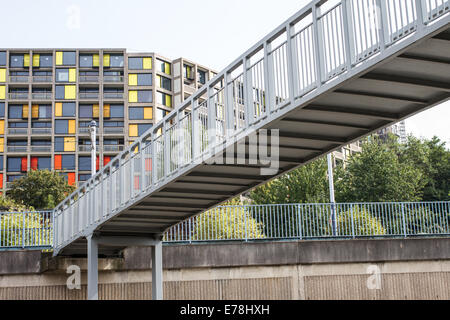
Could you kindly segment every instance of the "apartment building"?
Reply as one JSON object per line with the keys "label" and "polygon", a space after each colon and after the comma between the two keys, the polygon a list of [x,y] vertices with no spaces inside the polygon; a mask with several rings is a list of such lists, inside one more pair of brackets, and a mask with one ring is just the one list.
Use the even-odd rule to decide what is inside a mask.
{"label": "apartment building", "polygon": [[66,177],[70,185],[88,180],[91,174],[90,141],[89,125],[93,119],[98,125],[96,170],[99,170],[137,138],[165,116],[177,104],[181,102],[209,80],[214,74],[212,70],[182,58],[173,61],[153,53],[129,53],[124,49],[0,49],[0,190],[5,191],[14,180],[20,178],[30,170],[56,170]]}

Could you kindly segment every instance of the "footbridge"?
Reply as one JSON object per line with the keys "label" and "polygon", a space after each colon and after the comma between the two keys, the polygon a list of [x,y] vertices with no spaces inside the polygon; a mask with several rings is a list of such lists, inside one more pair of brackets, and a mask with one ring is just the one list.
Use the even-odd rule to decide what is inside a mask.
{"label": "footbridge", "polygon": [[161,235],[169,228],[225,201],[374,132],[448,100],[450,95],[450,0],[314,0],[253,46],[156,125],[59,205],[55,211],[54,255],[89,256],[89,298],[96,298],[97,256],[115,256],[128,246],[153,246],[154,293],[156,298],[162,298],[161,269]]}

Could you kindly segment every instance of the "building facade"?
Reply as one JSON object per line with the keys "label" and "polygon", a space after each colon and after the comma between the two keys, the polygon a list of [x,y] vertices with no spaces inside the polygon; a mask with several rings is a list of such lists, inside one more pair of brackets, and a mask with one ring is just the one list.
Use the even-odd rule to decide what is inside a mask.
{"label": "building facade", "polygon": [[98,171],[137,138],[165,116],[177,104],[181,102],[209,80],[215,73],[209,69],[182,58],[173,61],[153,53],[129,53],[124,49],[0,49],[0,190],[5,191],[15,179],[20,178],[30,170],[54,170],[63,174],[71,185],[88,180],[91,174],[90,139],[89,125],[93,119],[98,125],[96,166]]}

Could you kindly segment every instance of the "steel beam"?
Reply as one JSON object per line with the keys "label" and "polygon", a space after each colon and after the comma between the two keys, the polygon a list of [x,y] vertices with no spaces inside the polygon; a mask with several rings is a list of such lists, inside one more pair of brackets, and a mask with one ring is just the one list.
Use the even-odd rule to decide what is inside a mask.
{"label": "steel beam", "polygon": [[93,235],[87,236],[88,256],[88,300],[98,300],[98,239]]}
{"label": "steel beam", "polygon": [[163,279],[162,256],[162,241],[157,241],[152,247],[152,296],[153,300],[163,300]]}

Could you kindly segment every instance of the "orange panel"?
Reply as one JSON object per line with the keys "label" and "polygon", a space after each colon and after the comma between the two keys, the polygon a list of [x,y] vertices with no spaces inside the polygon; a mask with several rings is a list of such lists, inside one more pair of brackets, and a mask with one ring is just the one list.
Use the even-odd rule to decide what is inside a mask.
{"label": "orange panel", "polygon": [[37,170],[38,168],[38,158],[36,157],[31,157],[31,170]]}
{"label": "orange panel", "polygon": [[96,171],[99,171],[100,164],[100,160],[98,155],[96,158]]}
{"label": "orange panel", "polygon": [[3,187],[3,175],[4,174],[0,173],[0,189],[4,188]]}
{"label": "orange panel", "polygon": [[139,177],[140,178],[139,176],[135,176],[134,179],[134,188],[135,190],[139,190],[140,188],[140,181]]}
{"label": "orange panel", "polygon": [[22,157],[21,162],[21,171],[23,172],[27,172],[27,157]]}
{"label": "orange panel", "polygon": [[75,185],[76,181],[76,174],[74,173],[69,173],[67,174],[68,178],[68,184],[71,186]]}
{"label": "orange panel", "polygon": [[54,168],[55,167],[54,169],[57,170],[61,170],[62,168],[62,155],[55,155],[54,163],[55,162]]}
{"label": "orange panel", "polygon": [[150,157],[149,159],[145,159],[145,170],[148,171],[152,171],[152,160]]}
{"label": "orange panel", "polygon": [[107,166],[110,161],[111,161],[111,157],[109,156],[104,156],[104,166]]}

